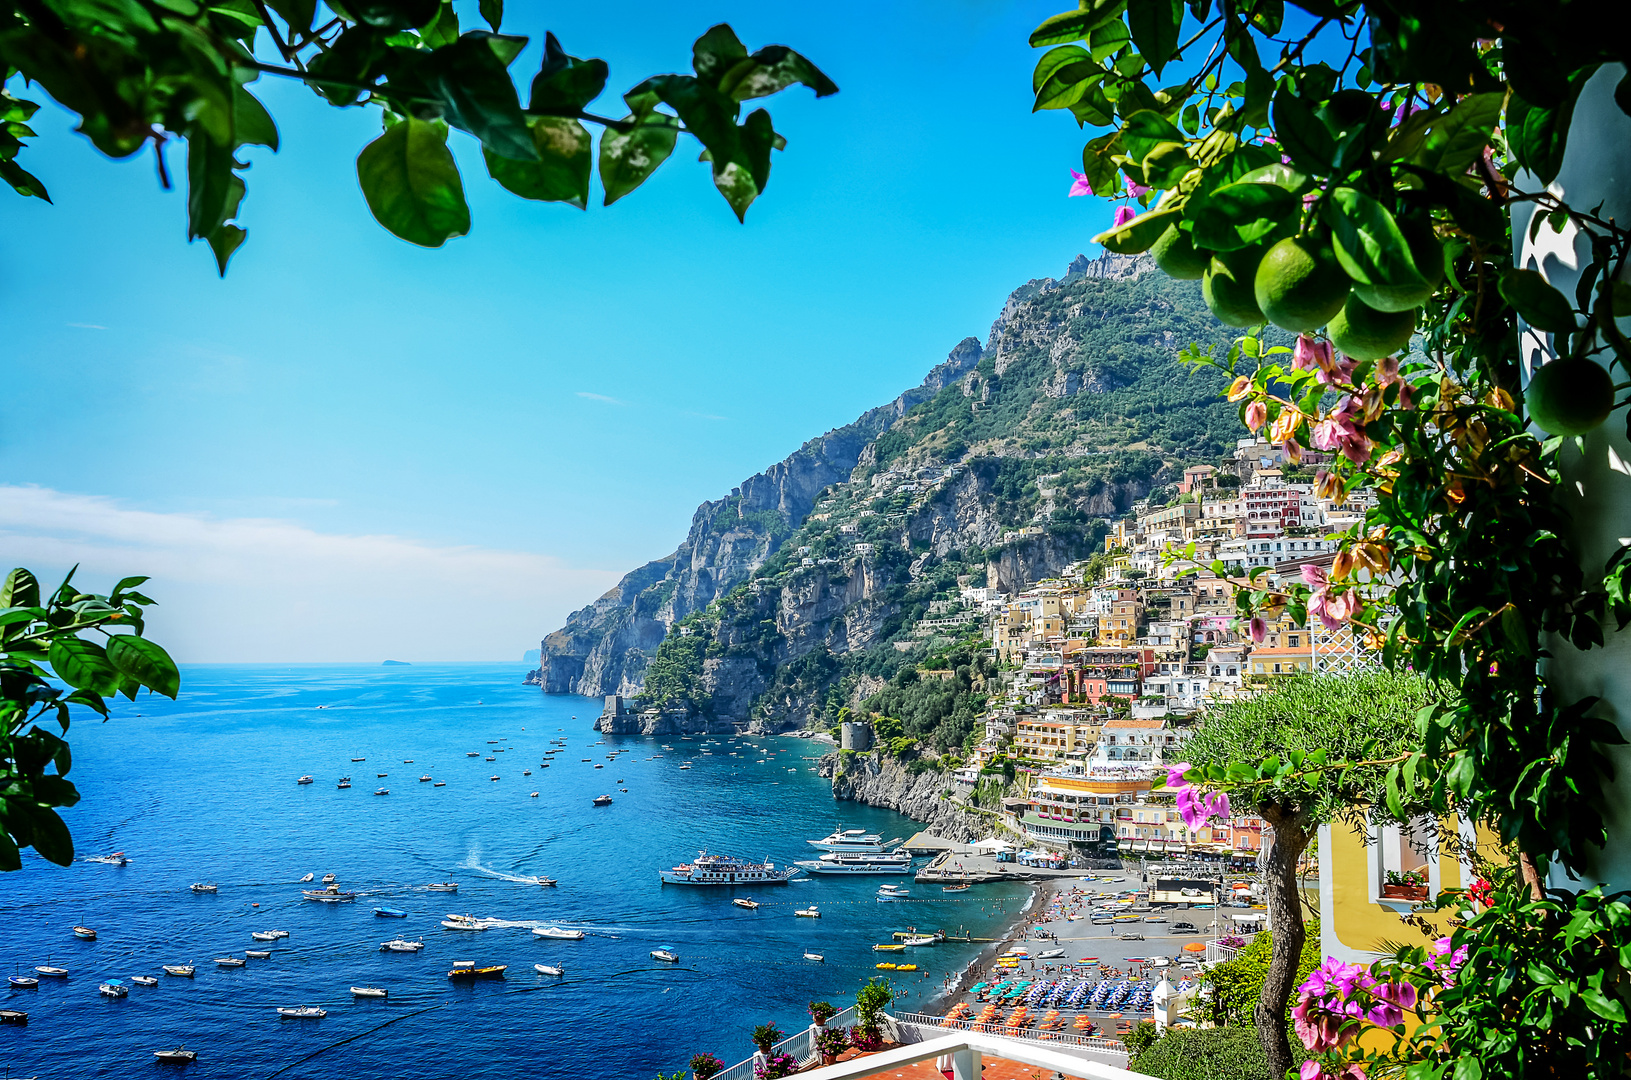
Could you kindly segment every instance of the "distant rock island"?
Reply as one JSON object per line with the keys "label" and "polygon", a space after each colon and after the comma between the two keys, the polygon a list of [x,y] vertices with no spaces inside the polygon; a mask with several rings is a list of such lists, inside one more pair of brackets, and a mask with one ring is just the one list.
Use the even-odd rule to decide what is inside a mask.
{"label": "distant rock island", "polygon": [[382,666],[413,666],[408,662],[386,659],[388,660],[383,661]]}

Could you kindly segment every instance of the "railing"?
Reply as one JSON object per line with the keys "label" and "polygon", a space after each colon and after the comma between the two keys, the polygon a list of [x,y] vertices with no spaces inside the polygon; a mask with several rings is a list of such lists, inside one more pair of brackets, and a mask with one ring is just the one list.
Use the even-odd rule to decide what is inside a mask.
{"label": "railing", "polygon": [[1093,1058],[1118,1067],[1124,1066],[1129,1058],[1126,1048],[1120,1040],[1056,1031],[1046,1032],[1044,1038],[1025,1029],[1017,1029],[1001,1023],[978,1023],[967,1020],[956,1020],[948,1024],[944,1018],[930,1015],[910,1013],[894,1013],[894,1018],[905,1042],[918,1042],[938,1038],[953,1032],[971,1032],[1028,1042],[1040,1046],[1051,1044],[1075,1047],[1092,1052]]}
{"label": "railing", "polygon": [[920,1061],[949,1058],[954,1080],[980,1080],[983,1056],[996,1057],[1034,1067],[1044,1073],[1053,1072],[1088,1080],[1149,1080],[1141,1075],[1055,1047],[1039,1045],[1027,1040],[998,1037],[979,1032],[956,1032],[802,1073],[799,1080],[855,1080],[875,1076],[893,1077],[907,1066]]}
{"label": "railing", "polygon": [[[786,1054],[793,1057],[801,1066],[816,1059],[817,1055],[811,1039],[811,1030],[809,1026],[773,1045],[769,1055]],[[754,1080],[754,1058],[750,1057],[727,1068],[716,1075],[714,1080]],[[836,1027],[846,1026],[853,1016],[853,1006],[844,1009],[825,1022],[827,1026]]]}

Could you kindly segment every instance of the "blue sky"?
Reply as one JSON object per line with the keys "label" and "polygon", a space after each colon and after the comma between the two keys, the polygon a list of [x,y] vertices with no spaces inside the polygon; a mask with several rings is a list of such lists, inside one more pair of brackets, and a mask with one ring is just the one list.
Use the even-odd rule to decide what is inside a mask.
{"label": "blue sky", "polygon": [[1056,276],[1110,219],[1107,203],[1064,197],[1084,138],[1066,113],[1031,114],[1029,30],[1067,3],[714,4],[548,5],[511,1],[505,29],[534,39],[512,70],[530,80],[547,28],[574,54],[608,59],[612,89],[593,107],[621,115],[618,94],[651,73],[688,70],[690,41],[717,21],[730,22],[750,48],[784,42],[811,56],[842,88],[821,102],[801,87],[766,102],[788,143],[745,227],[734,220],[688,140],[645,187],[610,208],[577,209],[516,199],[486,178],[474,140],[453,136],[475,219],[471,235],[430,251],[395,240],[372,221],[355,182],[354,156],[377,131],[376,113],[328,108],[297,84],[255,84],[281,126],[282,152],[255,152],[243,215],[251,235],[222,282],[205,247],[184,243],[184,194],[159,191],[151,155],[110,163],[73,132],[67,113],[42,110],[24,164],[49,184],[55,205],[0,194],[0,317],[8,329],[7,400],[0,449],[0,558],[54,571],[79,558],[93,583],[147,571],[163,607],[153,633],[190,660],[511,659],[633,566],[674,549],[698,504],[921,379],[965,335],[984,336],[1008,291],[1031,277]]}

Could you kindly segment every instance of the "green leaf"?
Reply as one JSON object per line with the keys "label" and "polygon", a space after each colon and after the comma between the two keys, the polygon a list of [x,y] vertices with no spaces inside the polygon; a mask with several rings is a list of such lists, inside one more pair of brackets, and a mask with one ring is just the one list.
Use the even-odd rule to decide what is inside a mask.
{"label": "green leaf", "polygon": [[1561,292],[1547,282],[1543,275],[1533,270],[1511,268],[1504,272],[1499,283],[1499,292],[1533,328],[1553,333],[1570,333],[1578,327],[1571,305]]}
{"label": "green leaf", "polygon": [[234,87],[234,135],[236,145],[262,145],[276,152],[279,147],[279,138],[275,123],[263,104],[241,85]]}
{"label": "green leaf", "polygon": [[42,857],[60,866],[72,865],[74,857],[74,849],[71,835],[66,825],[54,810],[38,806],[29,808],[28,817],[33,830],[32,844]]}
{"label": "green leaf", "polygon": [[316,0],[267,0],[267,6],[286,22],[293,31],[304,32],[311,29],[316,7]]}
{"label": "green leaf", "polygon": [[1172,58],[1177,47],[1183,15],[1183,0],[1138,0],[1127,9],[1127,22],[1133,43],[1149,65],[1156,76],[1160,77],[1163,68]]}
{"label": "green leaf", "polygon": [[1482,1066],[1476,1055],[1470,1053],[1461,1055],[1456,1059],[1453,1072],[1452,1080],[1481,1080],[1483,1073]]}
{"label": "green leaf", "polygon": [[1555,107],[1534,106],[1514,92],[1507,106],[1507,138],[1509,146],[1521,165],[1535,175],[1542,185],[1549,184],[1555,179],[1561,167],[1572,117],[1581,90],[1598,65],[1590,65],[1570,75],[1567,93]]}
{"label": "green leaf", "polygon": [[1033,93],[1040,94],[1041,90],[1057,72],[1077,62],[1092,59],[1087,50],[1077,45],[1065,45],[1051,49],[1038,60],[1033,72]]}
{"label": "green leaf", "polygon": [[769,113],[762,108],[751,113],[740,129],[738,154],[721,169],[717,156],[713,160],[715,185],[741,221],[750,205],[765,188],[770,168],[770,153],[775,136]]}
{"label": "green leaf", "polygon": [[38,607],[40,602],[40,591],[37,578],[28,569],[18,567],[10,571],[0,586],[0,605],[8,608],[17,607]]}
{"label": "green leaf", "polygon": [[538,157],[537,161],[519,161],[498,156],[484,148],[484,156],[491,176],[506,189],[524,198],[546,201],[562,201],[582,209],[587,205],[593,145],[590,133],[579,121],[560,117],[536,116],[529,119]]}
{"label": "green leaf", "polygon": [[748,59],[748,51],[728,24],[721,23],[712,27],[693,43],[693,68],[698,79],[714,89],[719,89],[721,81],[737,63]]}
{"label": "green leaf", "polygon": [[1318,174],[1329,173],[1335,156],[1335,139],[1327,126],[1293,90],[1289,82],[1280,86],[1273,99],[1271,113],[1275,134],[1284,153],[1303,171]]}
{"label": "green leaf", "polygon": [[838,92],[837,85],[804,56],[785,46],[773,45],[758,50],[745,62],[739,62],[720,81],[718,89],[738,102],[772,95],[794,85],[802,84],[813,90],[818,99]]}
{"label": "green leaf", "polygon": [[1390,767],[1386,775],[1385,786],[1385,801],[1390,814],[1397,820],[1403,820],[1405,816],[1399,790],[1400,767],[1396,764]]}
{"label": "green leaf", "polygon": [[149,639],[132,635],[115,635],[108,640],[106,656],[119,671],[135,679],[154,692],[175,699],[179,693],[180,675],[176,665],[163,648]]}
{"label": "green leaf", "polygon": [[1120,132],[1112,132],[1089,141],[1083,148],[1083,172],[1095,195],[1108,198],[1121,189],[1121,174],[1113,158],[1122,152]]}
{"label": "green leaf", "polygon": [[1491,92],[1470,95],[1459,102],[1447,113],[1437,118],[1427,126],[1422,145],[1411,160],[1427,169],[1452,176],[1464,173],[1482,153],[1499,118],[1505,94]]}
{"label": "green leaf", "polygon": [[608,65],[601,59],[583,60],[567,55],[553,33],[546,33],[545,58],[539,72],[532,81],[529,110],[535,113],[579,111],[603,91],[608,75]]}
{"label": "green leaf", "polygon": [[1216,251],[1231,251],[1250,246],[1278,229],[1300,209],[1300,200],[1287,189],[1273,184],[1237,182],[1228,184],[1190,200],[1185,209],[1185,215],[1193,224],[1193,238],[1197,246]]}
{"label": "green leaf", "polygon": [[442,100],[447,122],[480,138],[484,148],[498,155],[519,160],[534,160],[536,151],[507,66],[514,45],[525,40],[494,35],[486,31],[472,31],[432,53],[421,74],[425,82]]}
{"label": "green leaf", "polygon": [[1103,79],[1103,71],[1081,47],[1072,45],[1058,47],[1043,56],[1033,74],[1033,85],[1036,97],[1032,112],[1047,109],[1070,108],[1078,103],[1086,92]]}
{"label": "green leaf", "polygon": [[458,170],[446,143],[445,128],[411,117],[392,126],[358,155],[357,168],[359,181],[371,211],[383,226],[400,238],[424,247],[439,247],[449,238],[467,234],[471,222]]}
{"label": "green leaf", "polygon": [[1325,218],[1332,229],[1334,251],[1339,262],[1350,277],[1362,284],[1402,286],[1421,285],[1423,281],[1407,245],[1391,212],[1375,199],[1351,187],[1339,187],[1331,193],[1325,204]]}
{"label": "green leaf", "polygon": [[1093,237],[1094,242],[1100,243],[1108,249],[1121,254],[1136,254],[1148,250],[1169,226],[1179,220],[1179,211],[1171,207],[1140,214],[1124,225]]}
{"label": "green leaf", "polygon": [[216,142],[202,127],[194,126],[188,130],[187,147],[188,179],[188,240],[209,236],[232,215],[228,204],[232,197],[235,178],[233,174],[234,159],[231,146]]}
{"label": "green leaf", "polygon": [[625,130],[607,129],[600,138],[599,165],[602,184],[605,190],[604,204],[609,205],[634,190],[672,154],[680,127],[673,117],[654,111],[657,98],[655,94],[638,95],[630,94],[626,99],[634,111],[625,122],[633,125]]}
{"label": "green leaf", "polygon": [[1628,1017],[1623,1003],[1607,996],[1600,990],[1587,987],[1582,987],[1579,992],[1580,998],[1592,1012],[1606,1020],[1624,1024]]}
{"label": "green leaf", "polygon": [[49,203],[51,199],[43,182],[8,158],[0,160],[0,176],[18,193],[24,196],[37,197]]}
{"label": "green leaf", "polygon": [[229,261],[247,237],[247,230],[234,224],[224,224],[219,226],[206,237],[217,262],[219,275],[224,278]]}
{"label": "green leaf", "polygon": [[1162,143],[1174,142],[1183,143],[1186,139],[1177,127],[1153,110],[1138,110],[1125,118],[1121,130],[1122,142],[1129,157],[1136,161],[1142,161],[1153,148]]}
{"label": "green leaf", "polygon": [[109,697],[118,689],[119,673],[103,648],[92,642],[73,636],[55,638],[50,645],[47,661],[59,679],[71,686]]}
{"label": "green leaf", "polygon": [[439,0],[346,0],[345,7],[356,19],[378,29],[395,30],[420,27],[436,18],[440,5]]}
{"label": "green leaf", "polygon": [[456,43],[460,38],[458,17],[451,0],[443,0],[434,18],[428,20],[420,25],[420,34],[426,45],[433,50]]}
{"label": "green leaf", "polygon": [[479,0],[479,14],[489,25],[494,33],[499,33],[504,11],[504,0]]}
{"label": "green leaf", "polygon": [[1126,5],[1126,0],[1084,0],[1080,8],[1050,17],[1042,22],[1030,35],[1029,42],[1032,47],[1065,44],[1086,38],[1099,26],[1119,16]]}

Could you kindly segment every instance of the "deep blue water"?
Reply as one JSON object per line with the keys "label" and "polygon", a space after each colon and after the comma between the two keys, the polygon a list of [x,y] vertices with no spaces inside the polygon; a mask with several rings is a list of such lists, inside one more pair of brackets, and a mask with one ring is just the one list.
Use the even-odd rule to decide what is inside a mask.
{"label": "deep blue water", "polygon": [[[79,722],[70,733],[81,804],[66,813],[80,856],[124,849],[131,864],[55,867],[27,854],[22,872],[0,875],[0,974],[52,961],[72,972],[33,991],[0,990],[6,1006],[31,1013],[28,1027],[0,1026],[0,1058],[12,1077],[83,1078],[155,1069],[150,1051],[183,1043],[201,1054],[186,1076],[205,1077],[652,1077],[707,1049],[731,1063],[751,1054],[748,1029],[770,1019],[789,1032],[808,1023],[804,1004],[820,997],[847,1005],[878,959],[869,945],[910,924],[993,935],[1022,907],[1027,886],[982,885],[956,898],[912,884],[914,903],[874,903],[879,878],[823,879],[749,892],[764,905],[753,913],[729,905],[729,890],[662,886],[656,872],[704,849],[785,863],[814,855],[806,843],[841,823],[903,837],[917,829],[906,817],[831,799],[830,786],[811,771],[822,747],[794,739],[603,739],[590,729],[598,701],[539,695],[514,664],[435,666],[215,666],[187,669],[179,702],[144,696],[106,724]],[[919,1007],[974,955],[977,945],[913,950],[933,976],[910,981],[904,1008]],[[195,981],[168,977],[119,1001],[100,997],[97,983],[187,961],[199,965]],[[299,877],[330,872],[361,895],[356,903],[323,905],[301,899]],[[454,985],[445,976],[453,959],[510,965],[505,981]],[[438,923],[448,911],[511,922],[476,934],[445,931]],[[529,927],[555,923],[588,931],[582,943],[535,939]],[[322,1021],[282,1020],[274,1006],[317,1003],[330,1011]],[[212,959],[270,947],[274,955],[239,969],[217,969]],[[379,953],[378,944],[399,934],[428,942],[421,954]],[[350,985],[387,987],[387,1001],[352,1001]],[[250,931],[278,927],[292,936],[269,946],[250,941]],[[651,948],[676,946],[678,967],[650,960]],[[563,736],[569,749],[540,768],[549,740]],[[218,895],[192,895],[187,886],[202,878],[220,883]],[[426,882],[458,880],[457,895],[425,892]],[[534,973],[537,961],[565,966],[564,980]],[[408,910],[407,919],[376,919],[375,904]],[[794,918],[793,908],[816,902],[822,919]],[[99,930],[95,943],[73,938],[77,922]],[[557,890],[530,883],[540,873],[560,879]],[[802,960],[806,948],[826,955],[823,965]],[[603,792],[616,799],[605,809],[590,805]]]}

